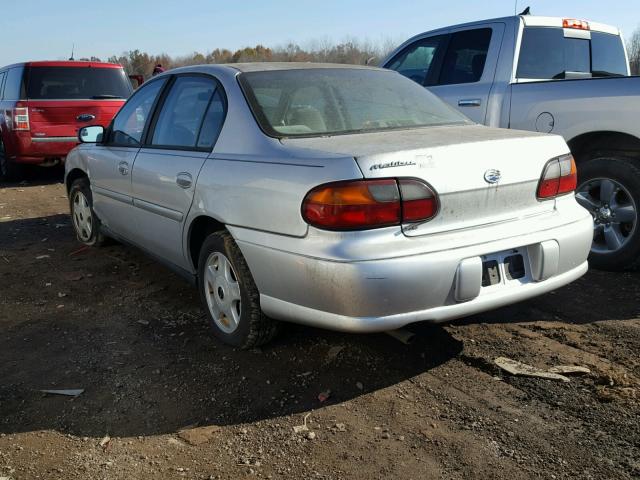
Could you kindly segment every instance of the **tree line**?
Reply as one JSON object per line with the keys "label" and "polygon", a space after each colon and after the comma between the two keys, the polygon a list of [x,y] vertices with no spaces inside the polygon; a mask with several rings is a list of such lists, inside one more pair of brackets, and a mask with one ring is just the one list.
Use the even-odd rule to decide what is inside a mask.
{"label": "tree line", "polygon": [[149,54],[136,49],[109,57],[108,61],[122,65],[128,74],[150,76],[155,66],[159,64],[168,69],[190,65],[220,63],[259,62],[320,62],[358,64],[377,63],[389,53],[398,43],[389,40],[378,42],[362,41],[352,39],[335,44],[327,40],[311,42],[306,49],[295,43],[289,43],[283,46],[271,48],[259,44],[253,47],[247,47],[233,51],[226,49],[217,48],[207,53],[194,52],[190,54],[181,56],[171,56],[165,53],[157,55]]}

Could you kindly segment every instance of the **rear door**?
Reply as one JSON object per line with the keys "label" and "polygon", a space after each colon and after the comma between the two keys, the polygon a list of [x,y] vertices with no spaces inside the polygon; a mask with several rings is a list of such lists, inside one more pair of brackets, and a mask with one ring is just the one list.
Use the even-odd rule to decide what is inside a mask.
{"label": "rear door", "polygon": [[100,67],[89,63],[85,66],[28,66],[25,71],[25,86],[30,114],[30,124],[34,141],[50,142],[55,141],[76,142],[78,129],[87,125],[101,125],[106,127],[133,90],[121,67]]}
{"label": "rear door", "polygon": [[115,117],[112,124],[105,134],[105,143],[93,146],[89,156],[89,172],[92,188],[94,209],[104,225],[125,238],[130,238],[135,230],[135,226],[132,216],[132,207],[133,201],[131,185],[131,170],[142,143],[143,136],[149,124],[154,107],[166,82],[166,78],[161,78],[147,84],[136,92]]}
{"label": "rear door", "polygon": [[133,241],[155,254],[179,267],[189,268],[183,253],[182,236],[185,220],[191,206],[198,175],[205,161],[210,154],[222,126],[226,111],[226,97],[219,82],[209,75],[188,74],[175,76],[155,115],[145,144],[137,156],[133,168],[134,217],[136,226]]}
{"label": "rear door", "polygon": [[467,27],[451,31],[447,46],[436,81],[429,85],[430,90],[452,106],[458,109],[472,120],[481,124],[485,122],[488,100],[493,83],[505,26],[502,22],[475,27]]}

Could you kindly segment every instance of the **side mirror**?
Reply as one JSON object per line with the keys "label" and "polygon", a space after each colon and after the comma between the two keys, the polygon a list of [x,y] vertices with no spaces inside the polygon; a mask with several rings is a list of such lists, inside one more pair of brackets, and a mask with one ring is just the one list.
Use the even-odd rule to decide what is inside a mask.
{"label": "side mirror", "polygon": [[78,138],[81,143],[101,143],[104,135],[104,127],[98,125],[96,126],[90,126],[81,128],[78,133]]}

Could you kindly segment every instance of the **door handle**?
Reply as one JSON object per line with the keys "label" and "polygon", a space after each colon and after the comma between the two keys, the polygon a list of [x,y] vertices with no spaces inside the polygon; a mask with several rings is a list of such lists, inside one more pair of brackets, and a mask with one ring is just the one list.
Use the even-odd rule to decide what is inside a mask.
{"label": "door handle", "polygon": [[462,99],[458,101],[458,106],[461,107],[480,107],[482,102],[481,99]]}
{"label": "door handle", "polygon": [[189,173],[183,172],[182,172],[177,175],[176,181],[177,185],[184,189],[188,189],[192,184],[192,177]]}
{"label": "door handle", "polygon": [[118,170],[121,175],[127,175],[129,172],[129,164],[126,162],[120,162],[118,166]]}

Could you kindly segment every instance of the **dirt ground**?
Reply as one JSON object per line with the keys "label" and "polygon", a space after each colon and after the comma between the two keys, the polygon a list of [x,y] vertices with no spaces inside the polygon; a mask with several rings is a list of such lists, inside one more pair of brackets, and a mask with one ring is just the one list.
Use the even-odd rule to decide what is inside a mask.
{"label": "dirt ground", "polygon": [[[247,478],[390,479],[501,479],[542,478],[619,479],[640,477],[640,275],[590,272],[585,278],[549,295],[442,327],[415,325],[416,341],[408,347],[387,335],[348,335],[289,325],[275,342],[259,350],[237,351],[212,338],[194,288],[137,250],[118,244],[100,249],[83,249],[72,234],[64,188],[53,171],[17,185],[0,185],[0,479],[238,479]],[[559,365],[588,366],[591,374],[571,377],[569,382],[512,376],[496,367],[493,359],[503,356],[544,368]],[[76,398],[42,393],[42,389],[85,389]],[[321,403],[319,393],[330,391],[329,398]],[[308,431],[293,429],[306,423]]]}

